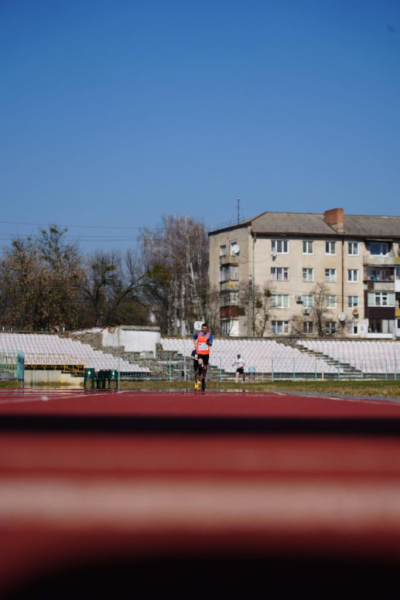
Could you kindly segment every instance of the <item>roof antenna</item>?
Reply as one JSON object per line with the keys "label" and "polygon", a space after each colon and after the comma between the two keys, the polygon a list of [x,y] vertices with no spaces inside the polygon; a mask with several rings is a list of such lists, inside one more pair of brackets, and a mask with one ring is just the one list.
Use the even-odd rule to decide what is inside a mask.
{"label": "roof antenna", "polygon": [[237,201],[237,224],[239,224],[240,218],[240,198],[238,198]]}

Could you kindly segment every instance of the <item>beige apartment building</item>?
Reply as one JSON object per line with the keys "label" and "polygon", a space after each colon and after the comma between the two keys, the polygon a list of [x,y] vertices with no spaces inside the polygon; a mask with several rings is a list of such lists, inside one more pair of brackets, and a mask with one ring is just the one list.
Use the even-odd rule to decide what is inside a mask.
{"label": "beige apartment building", "polygon": [[[299,334],[317,336],[322,326],[323,335],[338,335],[353,338],[385,338],[400,337],[400,217],[346,215],[341,207],[318,214],[266,212],[252,219],[210,232],[209,278],[212,288],[219,290],[220,304],[220,320],[222,333],[231,336],[252,336],[263,330],[262,320],[266,321],[263,336]],[[257,295],[263,292],[260,303]]]}

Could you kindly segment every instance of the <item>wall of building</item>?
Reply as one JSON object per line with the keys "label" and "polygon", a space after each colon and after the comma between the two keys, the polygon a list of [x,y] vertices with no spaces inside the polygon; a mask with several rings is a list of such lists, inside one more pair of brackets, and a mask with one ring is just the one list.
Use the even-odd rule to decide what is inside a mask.
{"label": "wall of building", "polygon": [[151,352],[156,356],[156,344],[160,342],[161,336],[160,329],[157,327],[121,326],[120,327],[104,329],[102,332],[102,345],[106,347],[114,347],[123,346],[127,352]]}

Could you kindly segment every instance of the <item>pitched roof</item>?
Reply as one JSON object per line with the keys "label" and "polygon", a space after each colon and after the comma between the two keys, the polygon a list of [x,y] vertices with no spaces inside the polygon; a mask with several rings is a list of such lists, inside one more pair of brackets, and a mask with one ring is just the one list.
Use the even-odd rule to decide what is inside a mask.
{"label": "pitched roof", "polygon": [[400,217],[388,216],[353,215],[344,215],[344,230],[339,232],[324,221],[324,214],[309,213],[269,212],[265,212],[257,216],[239,223],[210,232],[210,235],[251,225],[252,232],[256,234],[305,235],[357,237],[386,238],[400,238]]}

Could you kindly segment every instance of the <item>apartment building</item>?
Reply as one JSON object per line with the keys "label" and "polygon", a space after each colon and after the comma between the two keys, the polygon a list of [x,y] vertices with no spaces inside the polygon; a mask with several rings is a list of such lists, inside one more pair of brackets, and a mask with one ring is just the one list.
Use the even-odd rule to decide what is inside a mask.
{"label": "apartment building", "polygon": [[354,338],[361,337],[388,338],[400,336],[400,217],[345,215],[343,208],[335,208],[320,214],[267,212],[248,220],[210,232],[209,278],[212,288],[219,290],[220,304],[220,321],[223,334],[234,336],[266,335],[287,335],[294,333],[305,335],[338,335]]}

